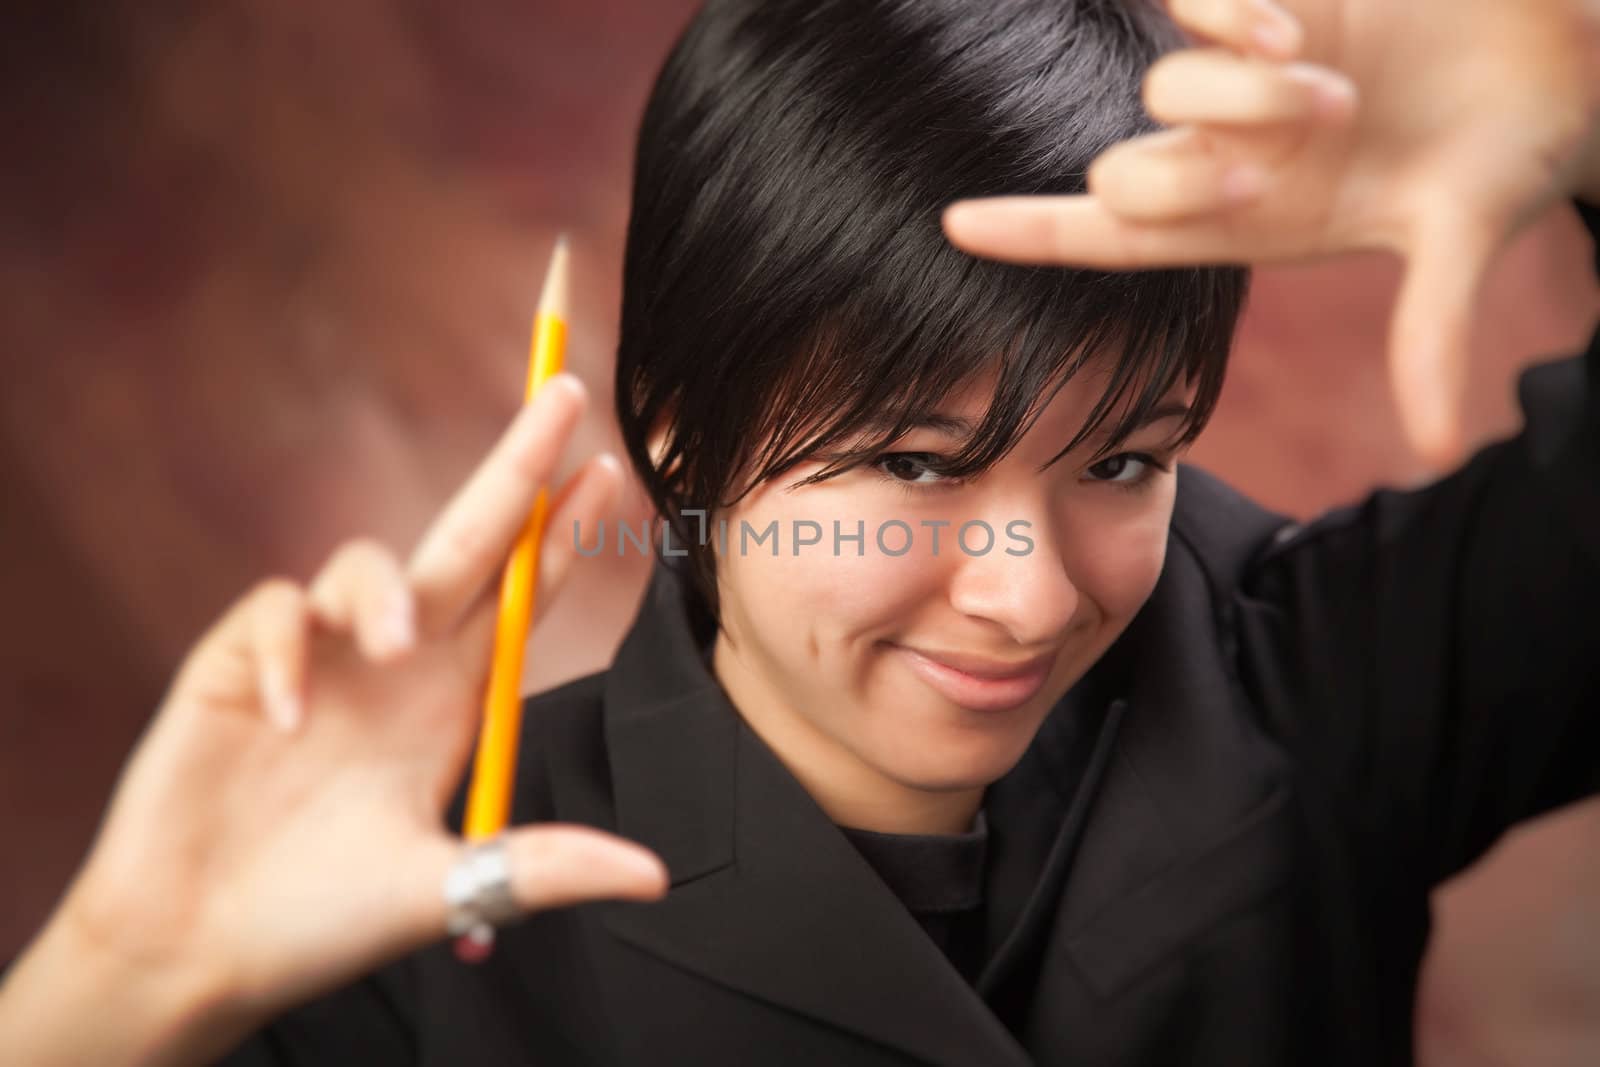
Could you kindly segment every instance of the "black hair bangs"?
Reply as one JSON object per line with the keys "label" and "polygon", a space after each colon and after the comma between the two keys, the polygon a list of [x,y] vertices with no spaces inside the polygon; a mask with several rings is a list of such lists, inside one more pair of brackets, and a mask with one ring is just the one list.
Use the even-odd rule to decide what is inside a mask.
{"label": "black hair bangs", "polygon": [[[1193,439],[1215,407],[1248,276],[1236,267],[1117,273],[1008,265],[975,259],[950,246],[940,229],[943,209],[954,200],[982,195],[1082,193],[1089,162],[1113,143],[1157,128],[1141,108],[1141,81],[1151,61],[1182,39],[1156,3],[1135,0],[711,0],[684,33],[657,81],[641,127],[625,264],[616,401],[628,453],[663,517],[681,527],[683,509],[715,510],[798,462],[832,452],[826,476],[864,461],[976,381],[993,379],[992,403],[956,458],[955,477],[977,475],[1009,452],[1064,383],[1091,367],[1105,378],[1101,399],[1062,455],[1093,437],[1102,452],[1129,436],[1176,385],[1195,389],[1180,438]],[[702,552],[694,562],[704,592],[715,564]]]}
{"label": "black hair bangs", "polygon": [[[759,447],[737,451],[733,467],[741,473],[723,503],[728,504],[799,463],[825,458],[826,466],[796,484],[816,484],[865,463],[918,426],[938,423],[953,394],[983,380],[992,391],[983,417],[941,469],[943,475],[964,480],[982,474],[1012,450],[1067,381],[1093,372],[1100,395],[1086,419],[1049,462],[1086,447],[1090,462],[1108,456],[1151,420],[1174,389],[1194,392],[1168,445],[1179,448],[1200,434],[1220,396],[1232,325],[1225,316],[1197,317],[1185,308],[1240,299],[1225,276],[1184,273],[1148,275],[1137,285],[1120,285],[1116,275],[1006,266],[959,256],[937,232],[928,235],[916,270],[888,255],[873,258],[864,286],[790,362],[790,373],[758,407],[745,440]],[[1225,291],[1182,299],[1184,287],[1202,287],[1218,282]]]}

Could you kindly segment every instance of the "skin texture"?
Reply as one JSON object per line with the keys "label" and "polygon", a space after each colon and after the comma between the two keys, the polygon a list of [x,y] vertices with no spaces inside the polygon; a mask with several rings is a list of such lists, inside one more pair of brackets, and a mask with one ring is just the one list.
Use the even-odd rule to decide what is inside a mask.
{"label": "skin texture", "polygon": [[[788,490],[824,464],[805,463],[763,486],[725,513],[730,529],[762,529],[775,519],[786,539],[798,520],[820,520],[824,543],[795,555],[786,543],[777,559],[731,535],[718,577],[726,625],[714,649],[715,672],[742,713],[837,822],[887,832],[960,832],[972,821],[984,787],[1005,774],[1021,755],[1047,712],[1116,639],[1149,595],[1161,570],[1176,483],[1169,438],[1179,422],[1171,417],[1146,427],[1097,463],[1086,446],[1039,473],[1082,423],[1099,395],[1100,375],[1087,372],[1067,383],[1012,452],[991,470],[963,485],[939,479],[925,456],[954,453],[959,442],[947,430],[917,429],[887,451],[923,459],[879,460],[882,469],[858,468],[830,481]],[[906,649],[1013,664],[1052,657],[1038,691],[1014,708],[973,710],[930,686],[908,665]],[[894,519],[909,525],[915,536],[909,553],[893,559],[879,549],[875,531]],[[981,421],[987,394],[980,381],[941,413]],[[862,521],[867,535],[862,556],[848,542],[833,556],[832,523],[837,518],[848,535]],[[956,541],[961,525],[984,520],[997,533],[990,552],[981,527],[968,530],[967,552]],[[1010,523],[1026,521],[1032,550],[1006,536]],[[904,534],[890,529],[884,541],[893,552],[901,548]],[[947,522],[935,555],[930,523]],[[1118,457],[1149,454],[1156,462]]]}

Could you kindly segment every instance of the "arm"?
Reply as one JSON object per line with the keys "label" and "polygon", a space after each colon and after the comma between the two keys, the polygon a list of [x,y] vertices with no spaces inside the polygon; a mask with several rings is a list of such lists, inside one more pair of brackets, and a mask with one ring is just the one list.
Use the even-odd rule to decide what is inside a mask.
{"label": "arm", "polygon": [[221,1004],[207,974],[170,969],[151,973],[84,931],[66,906],[62,908],[11,968],[0,987],[0,1045],[7,1061],[49,1067],[88,1063],[154,1065],[200,1063],[222,1051],[231,1039],[225,1027],[208,1020],[217,1018]]}
{"label": "arm", "polygon": [[83,931],[65,904],[0,984],[0,1034],[7,1061],[41,1067],[131,1064],[153,1067],[206,1063],[226,1067],[287,1067],[343,1063],[405,1064],[415,1061],[414,1011],[404,961],[295,1011],[245,1040],[257,1020],[231,1007],[225,989],[213,975],[171,967],[151,968],[121,957],[117,943],[106,943]]}
{"label": "arm", "polygon": [[1415,877],[1431,886],[1472,862],[1509,826],[1600,788],[1600,527],[1600,336],[1599,332],[1584,357],[1533,368],[1524,375],[1519,392],[1528,425],[1517,438],[1486,449],[1445,481],[1415,493],[1376,492],[1362,506],[1331,515],[1275,548],[1254,574],[1243,602],[1245,670],[1285,735],[1349,819],[1350,841],[1381,880]]}

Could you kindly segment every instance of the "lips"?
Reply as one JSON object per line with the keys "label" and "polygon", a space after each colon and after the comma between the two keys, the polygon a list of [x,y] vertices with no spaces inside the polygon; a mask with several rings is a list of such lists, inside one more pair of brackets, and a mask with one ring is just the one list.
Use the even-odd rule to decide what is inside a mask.
{"label": "lips", "polygon": [[1054,653],[1024,661],[1007,661],[945,651],[925,651],[895,644],[894,649],[926,684],[957,705],[976,711],[1005,711],[1024,704],[1039,692],[1047,679],[1055,660]]}

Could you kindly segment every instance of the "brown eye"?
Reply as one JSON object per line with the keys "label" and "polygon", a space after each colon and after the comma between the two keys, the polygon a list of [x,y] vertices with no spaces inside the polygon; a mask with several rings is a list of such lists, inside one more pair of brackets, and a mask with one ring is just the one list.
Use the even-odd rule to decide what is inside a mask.
{"label": "brown eye", "polygon": [[931,462],[935,457],[925,453],[895,453],[880,457],[874,464],[892,480],[910,484],[931,484],[940,480],[940,475]]}
{"label": "brown eye", "polygon": [[1126,486],[1142,482],[1159,466],[1150,456],[1138,453],[1122,453],[1107,458],[1089,467],[1087,471],[1092,480]]}

